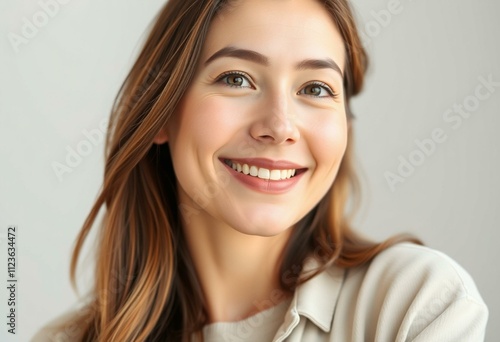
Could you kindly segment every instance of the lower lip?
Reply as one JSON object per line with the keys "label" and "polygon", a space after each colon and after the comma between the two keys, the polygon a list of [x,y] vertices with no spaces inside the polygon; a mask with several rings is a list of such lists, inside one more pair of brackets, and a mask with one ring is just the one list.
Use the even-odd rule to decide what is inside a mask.
{"label": "lower lip", "polygon": [[233,176],[244,185],[253,190],[256,191],[268,194],[281,194],[286,192],[290,190],[298,183],[302,176],[305,172],[296,175],[288,179],[282,180],[274,180],[262,179],[257,177],[246,175],[231,168],[227,164],[223,163],[232,176]]}

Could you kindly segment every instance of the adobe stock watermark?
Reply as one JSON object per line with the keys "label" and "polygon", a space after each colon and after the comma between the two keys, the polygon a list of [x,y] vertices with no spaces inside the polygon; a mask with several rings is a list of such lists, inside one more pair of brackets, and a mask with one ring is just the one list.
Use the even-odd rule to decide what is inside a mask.
{"label": "adobe stock watermark", "polygon": [[[389,171],[384,171],[384,177],[388,185],[393,193],[396,189],[397,185],[403,183],[411,176],[415,173],[416,169],[424,163],[437,149],[439,145],[443,143],[449,138],[445,131],[445,128],[437,127],[432,130],[429,137],[422,139],[414,139],[415,147],[407,156],[399,155],[398,160],[399,163],[395,172]],[[450,126],[452,130],[456,130],[460,128],[465,120],[469,119],[473,113],[478,111],[482,101],[488,100],[500,85],[500,82],[494,81],[492,73],[486,78],[482,76],[477,77],[479,82],[475,87],[472,95],[468,95],[459,103],[455,103],[442,114],[443,121],[446,125]]]}
{"label": "adobe stock watermark", "polygon": [[441,288],[439,292],[436,291],[429,302],[428,301],[424,307],[423,306],[416,316],[413,323],[415,326],[426,327],[430,325],[438,317],[457,301],[461,295],[460,289],[457,289],[456,283],[455,283],[448,279],[446,279],[444,283],[440,286]]}
{"label": "adobe stock watermark", "polygon": [[30,41],[32,39],[37,36],[40,30],[46,26],[47,26],[51,19],[55,17],[59,12],[62,5],[68,4],[71,0],[40,0],[38,2],[39,10],[34,13],[31,17],[23,17],[19,33],[9,32],[7,33],[7,37],[12,47],[17,54],[21,45],[27,45]]}
{"label": "adobe stock watermark", "polygon": [[[66,146],[66,155],[63,162],[57,161],[52,161],[51,166],[60,183],[64,175],[70,173],[83,162],[84,158],[91,154],[96,147],[103,143],[105,139],[108,127],[108,117],[101,120],[97,127],[89,131],[85,129],[81,131],[84,137],[73,147],[69,145]],[[161,70],[159,66],[148,69],[145,79],[137,88],[131,99],[132,104],[125,103],[120,105],[115,111],[119,113],[124,112],[128,112],[132,109],[132,105],[139,101],[144,93],[150,89],[154,89],[164,84],[168,79],[170,74]]]}
{"label": "adobe stock watermark", "polygon": [[103,143],[105,138],[108,124],[108,119],[106,118],[101,120],[97,128],[92,129],[89,131],[85,129],[81,131],[84,137],[84,138],[77,143],[74,147],[67,145],[65,149],[66,151],[66,155],[63,162],[55,161],[51,161],[51,166],[60,183],[63,181],[63,176],[70,173],[83,162],[84,158],[91,154],[96,147]]}
{"label": "adobe stock watermark", "polygon": [[[372,40],[381,34],[382,30],[388,27],[391,23],[394,17],[400,15],[404,11],[404,7],[400,0],[389,0],[385,9],[377,10],[379,11],[371,10],[370,13],[372,19],[366,22],[363,26],[363,30],[360,30],[360,36],[361,42],[364,47],[368,46]],[[412,0],[407,1],[412,2]]]}

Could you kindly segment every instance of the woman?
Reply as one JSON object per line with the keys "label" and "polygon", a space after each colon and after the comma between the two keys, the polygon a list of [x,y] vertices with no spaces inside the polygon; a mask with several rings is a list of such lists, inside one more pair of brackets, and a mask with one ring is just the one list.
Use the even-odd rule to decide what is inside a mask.
{"label": "woman", "polygon": [[78,237],[70,269],[73,283],[80,249],[103,204],[107,208],[98,239],[95,287],[82,309],[49,325],[33,340],[104,341],[477,341],[483,340],[488,311],[470,276],[448,257],[424,247],[412,238],[396,237],[382,243],[369,242],[351,230],[344,208],[357,188],[352,167],[352,115],[348,101],[361,90],[367,62],[347,0],[242,0],[230,1],[170,0],[158,17],[142,51],[121,90],[112,114],[107,145],[107,160],[103,188]]}

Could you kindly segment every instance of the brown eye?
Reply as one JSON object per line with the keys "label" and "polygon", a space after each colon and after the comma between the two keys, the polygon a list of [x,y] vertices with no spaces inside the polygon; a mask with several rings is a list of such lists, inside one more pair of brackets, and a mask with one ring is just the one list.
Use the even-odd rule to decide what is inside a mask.
{"label": "brown eye", "polygon": [[310,85],[306,87],[304,93],[308,95],[319,96],[321,95],[322,88],[320,86],[316,85]]}
{"label": "brown eye", "polygon": [[227,72],[220,76],[217,80],[217,82],[219,82],[225,85],[230,87],[243,88],[253,88],[252,84],[251,84],[246,75],[241,74],[237,72]]}
{"label": "brown eye", "polygon": [[238,75],[232,75],[226,77],[226,83],[229,85],[241,86],[243,83],[243,77],[242,77]]}
{"label": "brown eye", "polygon": [[298,92],[298,94],[302,94],[315,97],[336,97],[336,95],[333,91],[329,86],[322,82],[316,82],[307,85]]}

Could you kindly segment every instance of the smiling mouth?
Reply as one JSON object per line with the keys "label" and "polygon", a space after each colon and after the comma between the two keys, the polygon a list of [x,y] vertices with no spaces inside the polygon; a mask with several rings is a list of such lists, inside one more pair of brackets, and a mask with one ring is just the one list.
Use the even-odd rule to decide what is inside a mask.
{"label": "smiling mouth", "polygon": [[303,172],[306,169],[267,169],[265,168],[247,164],[246,163],[242,164],[238,162],[233,161],[229,159],[224,159],[224,163],[237,172],[241,173],[245,175],[262,179],[267,180],[276,180],[274,181],[284,180],[292,178],[298,174]]}

